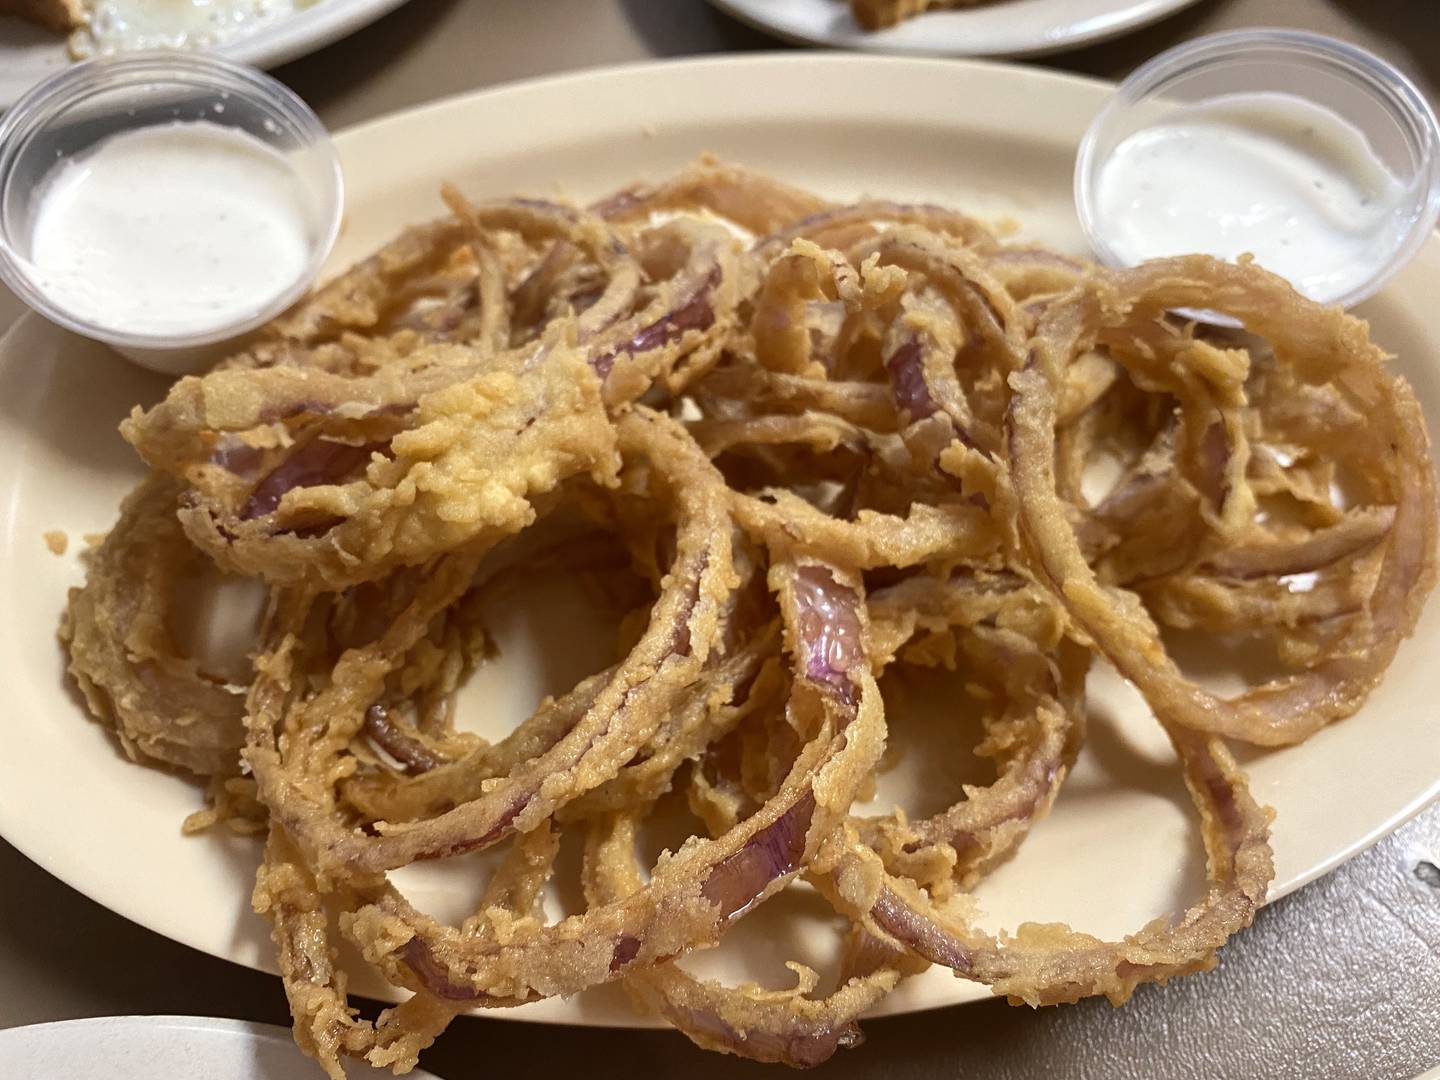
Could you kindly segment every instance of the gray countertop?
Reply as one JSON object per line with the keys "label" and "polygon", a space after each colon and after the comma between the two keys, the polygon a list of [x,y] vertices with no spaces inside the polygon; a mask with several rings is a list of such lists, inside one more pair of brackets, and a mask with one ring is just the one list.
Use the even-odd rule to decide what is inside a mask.
{"label": "gray countertop", "polygon": [[[993,1002],[870,1022],[864,1047],[838,1056],[821,1071],[826,1078],[1053,1077],[1165,1080],[1223,1077],[1407,1080],[1440,1064],[1440,806],[1434,806],[1404,828],[1327,877],[1263,910],[1255,925],[1224,950],[1218,970],[1164,987],[1144,987],[1123,1010],[1099,1001],[1037,1012]],[[645,58],[782,47],[717,13],[700,0],[414,0],[364,31],[278,72],[336,128],[439,97],[528,76]],[[0,841],[0,1027],[104,1014],[183,1013],[289,1023],[277,980],[200,954],[133,925],[76,893]],[[1125,39],[1045,60],[1047,66],[1115,78],[1169,45],[1218,29],[1262,25],[1302,27],[1336,34],[1375,49],[1411,72],[1435,101],[1440,79],[1440,4],[1432,0],[1206,0]],[[742,1077],[780,1075],[777,1070],[700,1052],[675,1033],[543,1027],[489,1018],[459,1020],[422,1062],[448,1080],[514,1075]],[[9,296],[0,298],[0,327],[16,314]]]}

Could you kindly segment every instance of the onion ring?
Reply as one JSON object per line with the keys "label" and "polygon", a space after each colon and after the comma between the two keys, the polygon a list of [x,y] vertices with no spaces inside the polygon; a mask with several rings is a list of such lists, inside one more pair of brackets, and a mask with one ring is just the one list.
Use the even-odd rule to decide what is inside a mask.
{"label": "onion ring", "polygon": [[[61,622],[71,672],[93,713],[134,758],[208,780],[211,804],[185,824],[269,834],[252,904],[269,922],[299,1045],[339,1080],[345,1056],[404,1072],[461,1011],[506,1008],[611,982],[701,1047],[808,1068],[861,1041],[859,1019],[908,975],[936,963],[1022,1004],[1129,998],[1137,985],[1207,968],[1264,901],[1273,872],[1269,812],[1255,801],[1223,739],[1289,745],[1359,708],[1410,632],[1435,578],[1437,511],[1428,443],[1415,398],[1356,320],[1311,304],[1258,267],[1187,256],[1118,272],[1027,244],[957,211],[877,200],[843,205],[708,157],[671,179],[627,188],[584,209],[530,198],[476,203],[445,187],[450,216],[403,234],[259,333],[250,347],[126,421],[123,432],[153,471],[127,500]],[[1171,744],[1200,819],[1209,886],[1190,909],[1109,943],[1057,923],[992,936],[973,925],[969,892],[1047,816],[1083,747],[1088,665],[1099,656],[1138,686]],[[616,617],[614,657],[492,744],[462,727],[454,694],[495,649],[484,616],[514,585],[566,569]],[[878,678],[916,665],[955,670],[957,724],[995,773],[937,813],[868,812],[891,724]],[[700,980],[678,964],[792,884],[818,890],[847,925],[835,989],[802,964],[782,990]],[[184,654],[176,587],[212,565],[269,587],[247,689]],[[1227,700],[1185,678],[1164,634],[1202,633],[1272,651],[1285,674]],[[458,925],[444,924],[403,895],[396,870],[490,848],[499,856],[478,904]],[[344,941],[408,999],[361,1020],[335,955]],[[668,799],[684,802],[701,825],[651,867],[641,855],[640,824]],[[584,834],[583,908],[551,922],[544,897],[563,874],[562,837]],[[1218,310],[1244,324],[1238,331],[1186,322],[1176,310]]]}

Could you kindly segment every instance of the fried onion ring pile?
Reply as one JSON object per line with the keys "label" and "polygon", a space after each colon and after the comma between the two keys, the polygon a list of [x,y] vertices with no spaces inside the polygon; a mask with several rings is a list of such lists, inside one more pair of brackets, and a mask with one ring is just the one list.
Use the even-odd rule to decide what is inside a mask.
{"label": "fried onion ring pile", "polygon": [[989,0],[851,0],[851,13],[861,28],[872,31],[888,28],[928,11],[976,6]]}
{"label": "fried onion ring pile", "polygon": [[[477,204],[446,188],[449,216],[413,229],[318,291],[211,373],[178,381],[163,402],[126,420],[122,432],[152,470],[92,559],[62,624],[73,678],[133,759],[208,779],[211,803],[191,827],[222,821],[268,834],[253,905],[270,921],[299,1044],[338,1080],[344,1056],[406,1072],[454,1016],[623,982],[639,1009],[667,1020],[703,1048],[807,1067],[861,1041],[857,1020],[906,976],[934,963],[1028,1005],[1130,997],[1136,986],[1213,966],[1217,948],[1252,920],[1273,875],[1268,811],[1253,798],[1226,740],[1264,748],[1294,744],[1358,709],[1412,629],[1435,578],[1436,504],[1428,442],[1416,399],[1358,320],[1311,303],[1256,265],[1185,256],[1115,273],[1043,248],[1003,242],[986,224],[942,208],[871,201],[845,206],[708,158],[662,184],[630,187],[587,209],[525,198]],[[1187,911],[1108,942],[1060,925],[1023,925],[996,937],[972,923],[968,892],[1047,814],[1083,746],[1087,670],[1098,658],[1136,685],[1174,748],[1207,852],[1208,886]],[[490,744],[455,723],[454,693],[487,654],[481,604],[488,591],[557,563],[589,560],[624,605],[617,658]],[[856,812],[888,760],[880,678],[918,666],[957,672],[956,720],[974,720],[995,778],[929,818]],[[676,965],[797,879],[818,891],[848,925],[838,989],[817,995],[818,973],[796,963],[794,987],[721,986]],[[248,683],[207,670],[177,644],[173,609],[197,566],[261,581],[269,591]],[[504,852],[477,908],[457,926],[419,909],[394,883],[399,868],[490,848]],[[1193,680],[1172,656],[1174,634],[1201,632],[1274,654],[1281,676],[1225,698]],[[351,1004],[335,956],[343,939],[408,999],[368,1021]],[[567,831],[583,843],[584,911],[551,923],[539,903]],[[660,800],[680,796],[701,826],[651,866],[637,837]],[[1219,329],[1176,312],[1218,311],[1241,328]]]}

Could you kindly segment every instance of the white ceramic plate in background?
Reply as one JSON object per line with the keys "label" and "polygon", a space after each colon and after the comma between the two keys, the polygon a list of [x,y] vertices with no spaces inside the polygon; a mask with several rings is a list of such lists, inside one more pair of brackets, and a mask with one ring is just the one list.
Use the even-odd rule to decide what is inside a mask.
{"label": "white ceramic plate in background", "polygon": [[[314,4],[285,19],[216,49],[223,56],[264,68],[273,68],[334,42],[398,7],[404,0],[318,0]],[[64,36],[55,34],[16,17],[0,17],[0,110],[11,105],[36,82],[71,63]]]}
{"label": "white ceramic plate in background", "polygon": [[792,42],[897,54],[969,56],[1026,56],[1043,55],[1113,38],[1191,5],[1197,0],[992,0],[975,7],[927,12],[887,29],[872,32],[859,26],[851,14],[849,0],[711,0],[713,5],[760,30]]}
{"label": "white ceramic plate in background", "polygon": [[[588,199],[640,177],[660,178],[707,149],[839,198],[866,194],[960,205],[980,214],[1014,216],[1031,236],[1072,251],[1084,245],[1070,198],[1075,146],[1110,90],[1105,84],[1028,68],[972,62],[809,54],[737,57],[645,65],[545,79],[442,102],[343,132],[336,139],[347,176],[347,229],[335,251],[334,267],[367,254],[403,225],[439,214],[438,183],[449,178],[479,197],[523,192]],[[68,688],[53,633],[68,587],[82,581],[79,535],[109,528],[119,499],[142,471],[114,428],[131,407],[163,395],[165,383],[29,316],[0,343],[0,589],[9,606],[0,626],[0,680],[6,688],[0,775],[0,833],[40,865],[105,906],[185,944],[252,967],[275,970],[266,925],[248,910],[256,842],[223,834],[182,838],[179,821],[201,803],[198,788],[180,778],[129,764]],[[1188,902],[1203,879],[1203,858],[1188,803],[1164,738],[1135,696],[1112,679],[1096,678],[1089,742],[1053,813],[978,890],[986,927],[1062,919],[1092,934],[1122,935]],[[1249,768],[1257,797],[1275,807],[1276,897],[1314,879],[1393,829],[1440,792],[1440,747],[1432,717],[1440,692],[1440,667],[1428,658],[1440,641],[1440,602],[1434,602],[1364,712],[1294,748],[1251,758]],[[602,665],[597,643],[574,627],[556,649],[523,592],[504,609],[499,659],[482,667],[460,699],[460,716],[494,737],[527,713],[543,690],[564,690],[579,672]],[[797,887],[744,919],[719,950],[684,963],[732,979],[788,985],[787,957],[825,968],[835,937],[817,898]],[[1440,374],[1433,343],[1440,340],[1440,241],[1364,309],[1440,431]],[[438,917],[459,917],[476,894],[475,864],[468,855],[455,872],[435,863],[400,872],[398,882]],[[520,1020],[637,1024],[618,990],[603,989],[507,1012]],[[933,968],[884,1001],[881,1012],[902,1012],[983,998],[987,990]],[[929,765],[925,783],[963,762],[969,742],[938,725],[937,759],[911,752],[881,790],[906,796],[918,786],[915,765]],[[51,528],[70,532],[71,553],[56,558],[41,540]],[[916,737],[903,712],[891,717],[895,742]]]}
{"label": "white ceramic plate in background", "polygon": [[[0,1030],[0,1060],[6,1080],[305,1080],[323,1075],[319,1067],[300,1052],[286,1028],[234,1020],[171,1016],[131,1016],[73,1020]],[[348,1080],[388,1077],[390,1073],[347,1061]],[[407,1075],[414,1080],[439,1080],[431,1074],[418,1068]]]}

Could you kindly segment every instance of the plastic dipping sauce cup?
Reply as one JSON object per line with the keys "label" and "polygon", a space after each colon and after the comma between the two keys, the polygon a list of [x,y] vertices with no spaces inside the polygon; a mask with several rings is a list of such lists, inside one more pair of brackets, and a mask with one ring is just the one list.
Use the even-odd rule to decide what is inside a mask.
{"label": "plastic dipping sauce cup", "polygon": [[1074,186],[1080,223],[1102,263],[1126,267],[1153,258],[1199,252],[1233,260],[1247,253],[1315,301],[1348,307],[1369,297],[1416,255],[1440,217],[1440,131],[1427,100],[1401,72],[1363,49],[1321,35],[1275,30],[1250,30],[1208,36],[1157,56],[1124,81],[1087,131],[1077,159]]}
{"label": "plastic dipping sauce cup", "polygon": [[240,347],[248,334],[289,307],[305,293],[329,254],[340,227],[344,194],[338,159],[325,129],[313,112],[285,86],[258,71],[213,56],[164,52],[94,60],[68,68],[34,87],[0,121],[0,278],[35,311],[59,326],[110,345],[141,366],[173,375],[202,370]]}

